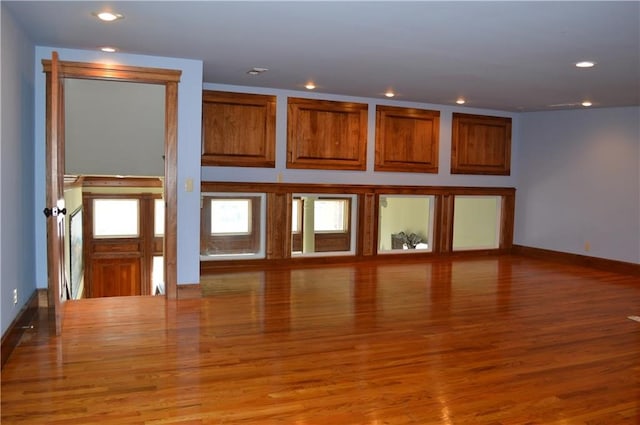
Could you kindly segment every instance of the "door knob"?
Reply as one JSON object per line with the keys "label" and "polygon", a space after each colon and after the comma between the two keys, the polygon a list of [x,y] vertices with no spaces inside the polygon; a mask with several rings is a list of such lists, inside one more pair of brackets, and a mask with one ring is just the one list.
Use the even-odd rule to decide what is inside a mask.
{"label": "door knob", "polygon": [[47,218],[52,216],[56,217],[59,215],[66,215],[66,208],[59,209],[56,207],[52,207],[54,208],[44,208],[43,212],[44,214]]}

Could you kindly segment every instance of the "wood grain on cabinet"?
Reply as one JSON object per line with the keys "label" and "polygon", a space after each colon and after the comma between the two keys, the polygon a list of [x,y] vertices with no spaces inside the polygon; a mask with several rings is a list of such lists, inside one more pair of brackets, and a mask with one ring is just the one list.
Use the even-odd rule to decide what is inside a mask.
{"label": "wood grain on cabinet", "polygon": [[203,142],[202,165],[256,167],[275,168],[275,130],[276,96],[212,91],[204,90],[203,95]]}
{"label": "wood grain on cabinet", "polygon": [[266,247],[268,259],[282,259],[291,257],[291,223],[292,193],[283,193],[271,192],[267,194],[267,215],[266,219],[267,227],[267,233]]}
{"label": "wood grain on cabinet", "polygon": [[436,111],[378,105],[376,109],[376,138],[375,171],[438,173],[439,122],[440,112]]}
{"label": "wood grain on cabinet", "polygon": [[451,174],[509,175],[510,175],[511,140],[511,118],[486,116],[457,113],[453,113],[452,132]]}
{"label": "wood grain on cabinet", "polygon": [[314,169],[366,170],[366,163],[367,125],[368,105],[366,104],[294,98],[288,98],[288,109],[287,168]]}

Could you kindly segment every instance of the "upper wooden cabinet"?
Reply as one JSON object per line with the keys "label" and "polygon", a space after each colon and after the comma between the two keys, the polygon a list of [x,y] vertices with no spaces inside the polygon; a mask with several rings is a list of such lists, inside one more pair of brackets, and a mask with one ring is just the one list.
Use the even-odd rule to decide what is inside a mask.
{"label": "upper wooden cabinet", "polygon": [[440,112],[436,111],[386,106],[376,106],[376,138],[375,171],[387,171],[437,173],[438,169],[439,123]]}
{"label": "upper wooden cabinet", "polygon": [[451,174],[510,175],[511,144],[511,118],[474,115],[457,113],[453,113],[452,128]]}
{"label": "upper wooden cabinet", "polygon": [[319,169],[366,170],[367,119],[368,111],[368,104],[352,103],[295,98],[288,98],[287,168]]}
{"label": "upper wooden cabinet", "polygon": [[268,95],[247,94],[213,91],[203,91],[203,142],[202,165],[258,167],[275,168],[275,131],[276,97]]}

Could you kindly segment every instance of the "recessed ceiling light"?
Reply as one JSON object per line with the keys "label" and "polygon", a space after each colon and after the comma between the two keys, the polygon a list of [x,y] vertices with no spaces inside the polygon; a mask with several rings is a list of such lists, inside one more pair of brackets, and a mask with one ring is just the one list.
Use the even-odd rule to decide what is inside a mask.
{"label": "recessed ceiling light", "polygon": [[92,14],[102,21],[106,22],[110,22],[125,18],[122,14],[121,14],[113,12],[103,11],[105,12],[95,12]]}
{"label": "recessed ceiling light", "polygon": [[592,102],[588,101],[584,101],[580,104],[584,107],[588,107],[592,106]]}
{"label": "recessed ceiling light", "polygon": [[118,49],[114,47],[108,46],[103,46],[105,47],[101,47],[100,49],[102,52],[111,53],[117,52]]}
{"label": "recessed ceiling light", "polygon": [[461,105],[466,103],[466,100],[463,98],[459,98],[456,100],[456,104],[457,104]]}
{"label": "recessed ceiling light", "polygon": [[385,96],[389,98],[391,98],[395,96],[395,93],[391,90],[389,90],[385,92]]}
{"label": "recessed ceiling light", "polygon": [[258,67],[254,67],[248,71],[247,70],[247,74],[252,75],[258,75],[268,71],[268,68]]}
{"label": "recessed ceiling light", "polygon": [[591,61],[580,61],[575,64],[576,67],[581,68],[590,68],[595,66],[595,62]]}
{"label": "recessed ceiling light", "polygon": [[311,81],[305,84],[305,88],[309,90],[314,90],[316,87],[316,85],[312,82]]}

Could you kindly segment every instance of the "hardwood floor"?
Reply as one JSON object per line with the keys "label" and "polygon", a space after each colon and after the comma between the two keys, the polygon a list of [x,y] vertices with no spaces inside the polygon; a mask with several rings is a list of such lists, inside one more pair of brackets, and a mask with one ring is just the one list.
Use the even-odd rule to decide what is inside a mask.
{"label": "hardwood floor", "polygon": [[155,297],[93,299],[67,303],[62,337],[50,338],[39,328],[27,333],[2,370],[2,424],[290,424],[295,425],[328,424],[640,424],[640,324],[626,317],[640,314],[640,280],[635,277],[517,257],[507,256],[400,264],[376,264],[254,272],[203,278],[204,297],[171,302]]}

